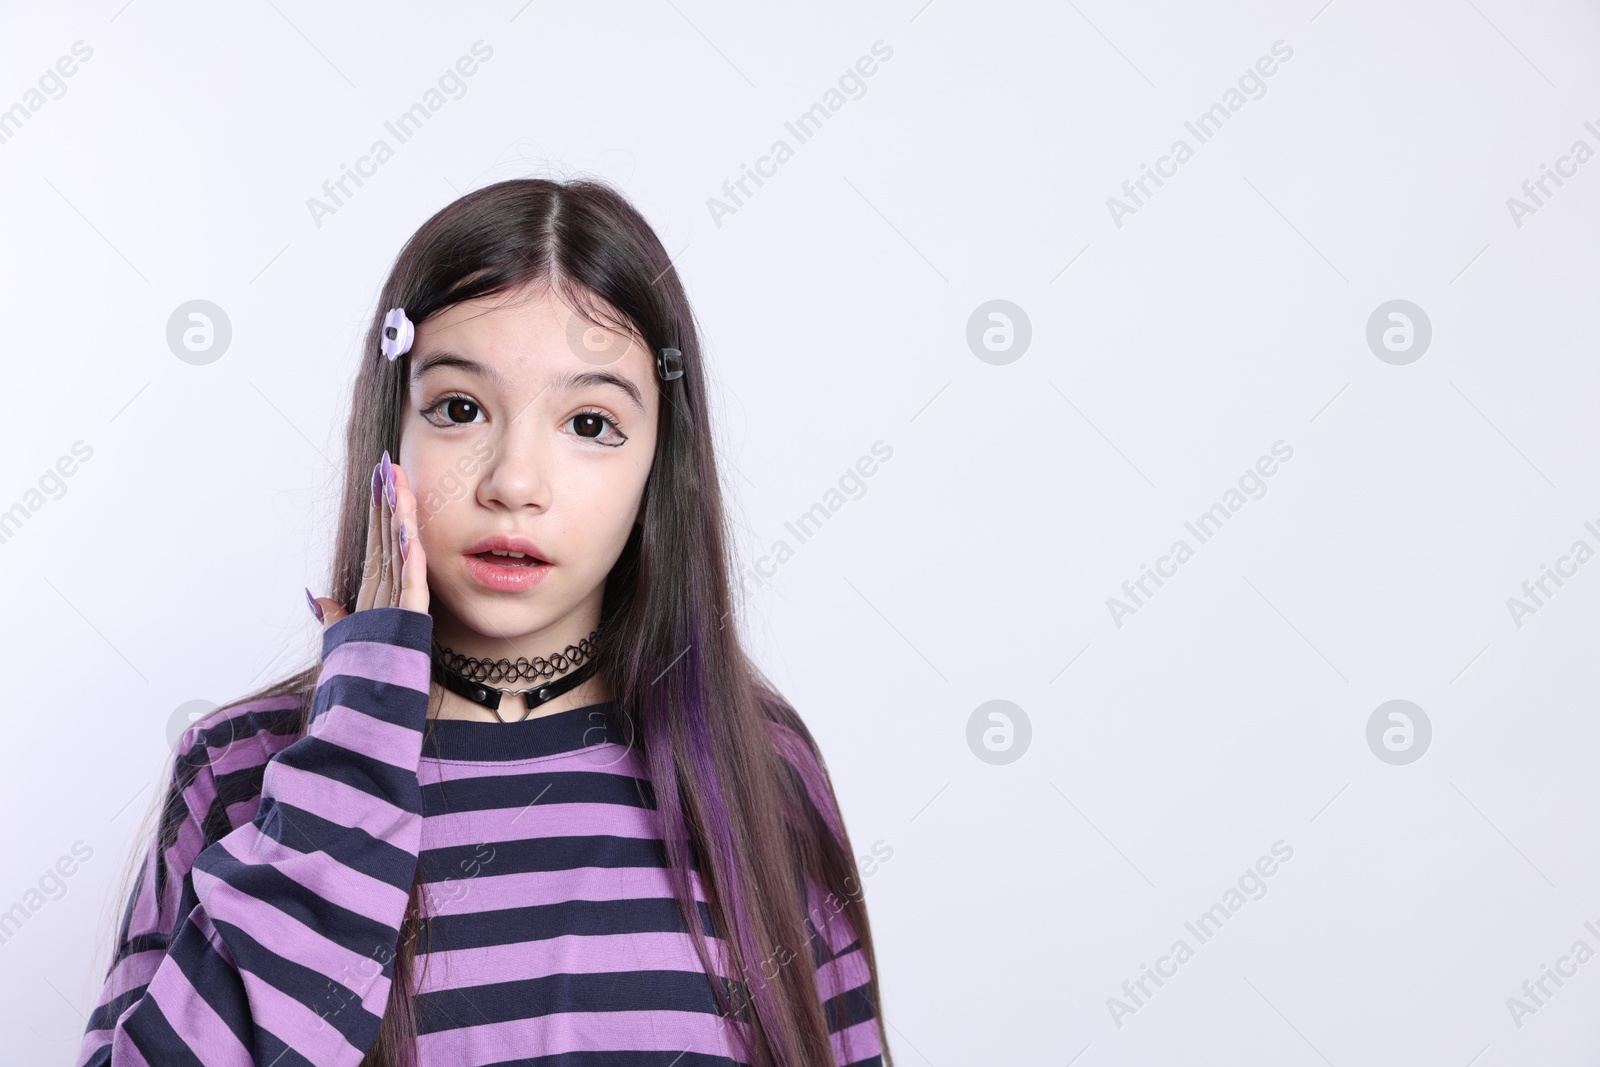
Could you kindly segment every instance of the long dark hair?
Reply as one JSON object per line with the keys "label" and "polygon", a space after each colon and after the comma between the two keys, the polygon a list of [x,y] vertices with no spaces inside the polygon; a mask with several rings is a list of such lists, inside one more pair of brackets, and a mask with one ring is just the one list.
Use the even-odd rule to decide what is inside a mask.
{"label": "long dark hair", "polygon": [[[415,324],[461,301],[509,292],[529,283],[547,283],[591,322],[620,315],[651,352],[670,346],[682,351],[684,376],[663,383],[657,443],[637,525],[607,580],[599,636],[599,668],[619,707],[632,722],[660,813],[673,888],[687,931],[702,930],[688,874],[698,868],[717,933],[727,944],[735,985],[710,981],[723,1017],[749,1023],[748,1060],[760,1067],[832,1067],[835,1061],[802,918],[810,911],[797,871],[830,897],[859,939],[870,977],[869,1000],[881,1023],[878,972],[859,874],[821,754],[802,720],[744,652],[734,627],[730,552],[704,388],[705,372],[692,310],[669,256],[647,221],[616,191],[602,182],[516,179],[496,183],[459,198],[424,223],[397,256],[369,325],[348,422],[343,496],[329,594],[349,610],[355,605],[366,541],[370,471],[385,449],[398,456],[410,359],[378,359],[384,312],[402,306]],[[363,1066],[400,1067],[414,1063],[415,1018],[411,1002],[415,936],[422,916],[419,867],[394,961],[393,982],[380,1033]],[[295,736],[303,736],[320,668],[313,667],[240,700],[294,693],[302,697]],[[704,937],[692,938],[708,976],[716,974]],[[794,961],[768,977],[764,961]]]}

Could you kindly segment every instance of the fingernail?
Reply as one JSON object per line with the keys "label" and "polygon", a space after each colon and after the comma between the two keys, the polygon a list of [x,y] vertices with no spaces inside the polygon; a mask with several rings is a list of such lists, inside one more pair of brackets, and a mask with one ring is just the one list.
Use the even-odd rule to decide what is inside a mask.
{"label": "fingernail", "polygon": [[308,587],[305,590],[307,600],[311,610],[318,622],[324,622],[324,610],[312,594]]}
{"label": "fingernail", "polygon": [[399,529],[399,540],[400,550],[403,561],[407,559],[408,555],[409,541],[405,523],[401,522]]}
{"label": "fingernail", "polygon": [[382,483],[381,478],[381,463],[375,463],[372,473],[371,480],[372,503],[374,507],[380,505],[381,495],[380,497]]}
{"label": "fingernail", "polygon": [[397,507],[397,496],[392,463],[387,450],[385,450],[382,458],[384,481],[384,490],[391,510]]}

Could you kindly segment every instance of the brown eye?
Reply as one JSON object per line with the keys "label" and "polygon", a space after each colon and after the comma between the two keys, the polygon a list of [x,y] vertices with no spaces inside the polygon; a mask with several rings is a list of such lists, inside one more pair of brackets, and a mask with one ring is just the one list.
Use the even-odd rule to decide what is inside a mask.
{"label": "brown eye", "polygon": [[[567,424],[573,426],[573,433],[580,438],[610,447],[619,447],[629,439],[622,433],[615,419],[605,412],[595,409],[589,409],[578,412],[567,420]],[[609,430],[609,440],[606,435]]]}
{"label": "brown eye", "polygon": [[[481,407],[469,397],[462,394],[451,393],[441,397],[421,412],[424,418],[432,425],[443,428],[468,424],[479,421],[483,413]],[[444,416],[443,421],[436,416],[442,411]]]}

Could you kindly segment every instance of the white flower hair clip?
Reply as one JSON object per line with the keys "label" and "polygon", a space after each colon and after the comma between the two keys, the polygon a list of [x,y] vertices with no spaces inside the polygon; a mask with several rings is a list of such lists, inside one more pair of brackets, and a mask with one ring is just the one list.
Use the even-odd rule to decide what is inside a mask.
{"label": "white flower hair clip", "polygon": [[385,316],[380,344],[381,352],[391,363],[409,351],[414,339],[414,326],[407,317],[403,308],[390,309]]}

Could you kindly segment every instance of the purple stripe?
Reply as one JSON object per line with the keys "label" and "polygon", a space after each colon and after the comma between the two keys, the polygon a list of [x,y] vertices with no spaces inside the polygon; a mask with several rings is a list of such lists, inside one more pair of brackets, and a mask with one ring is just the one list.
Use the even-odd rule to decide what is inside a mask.
{"label": "purple stripe", "polygon": [[[112,1063],[119,1067],[150,1067],[148,1062],[125,1033],[119,1029],[114,1035],[111,1043],[112,1055]],[[82,1067],[82,1063],[88,1059],[86,1055],[77,1067]]]}
{"label": "purple stripe", "polygon": [[[248,971],[240,970],[250,1004],[252,1024],[257,1028],[267,1030],[312,1063],[343,1064],[358,1064],[363,1056],[337,1029],[316,1012]],[[386,999],[389,981],[380,977]],[[252,1063],[247,1056],[243,1063]]]}
{"label": "purple stripe", "polygon": [[[86,1031],[80,1043],[77,1057],[73,1062],[73,1067],[85,1067],[92,1058],[101,1050],[112,1043],[116,1031],[109,1029],[94,1029]],[[124,1063],[132,1061],[115,1060],[119,1067]]]}
{"label": "purple stripe", "polygon": [[[525,943],[433,952],[427,955],[419,992],[432,992],[557,975],[665,970],[704,974],[690,936],[684,933],[644,932],[612,935],[566,935],[539,942],[536,953]],[[731,963],[726,943],[714,938],[707,943],[716,970],[725,978],[730,974]]]}
{"label": "purple stripe", "polygon": [[[398,933],[399,924],[407,899],[407,894],[389,884],[346,866],[322,851],[299,852],[262,833],[252,823],[248,829],[227,835],[217,844],[242,864],[268,864],[301,885],[309,887],[320,898],[376,922],[393,926]],[[270,933],[264,938],[252,929],[251,934],[281,954],[286,954]],[[326,961],[314,958],[299,961],[316,968]],[[230,911],[229,920],[242,927],[246,926]],[[272,908],[274,916],[283,914]],[[285,916],[284,923],[294,923]]]}
{"label": "purple stripe", "polygon": [[844,1065],[855,1063],[882,1053],[881,1035],[876,1019],[868,1019],[830,1035],[837,1064]]}
{"label": "purple stripe", "polygon": [[397,807],[386,800],[344,783],[274,760],[264,773],[263,794],[307,811],[334,824],[363,830],[372,836],[416,854],[420,850],[421,816]]}
{"label": "purple stripe", "polygon": [[[362,1007],[375,1015],[382,1015],[391,980],[380,973],[369,975],[375,969],[369,958],[346,948],[304,925],[271,905],[236,889],[198,869],[194,874],[195,885],[207,912],[238,928],[276,956],[303,965],[360,994]],[[261,979],[244,971],[248,984],[269,985]],[[393,924],[398,942],[399,914],[397,910]],[[272,987],[286,1001],[299,1002]],[[315,1013],[300,1005],[313,1020],[319,1020]]]}
{"label": "purple stripe", "polygon": [[[419,1060],[424,1063],[482,1064],[522,1058],[531,1047],[544,1054],[625,1049],[664,1049],[734,1057],[733,1033],[724,1033],[721,1017],[710,1013],[656,1010],[558,1014],[486,1025],[457,1028],[419,1037]],[[729,1022],[726,1026],[747,1029],[747,1023]]]}
{"label": "purple stripe", "polygon": [[186,751],[194,746],[200,732],[211,733],[230,723],[235,737],[228,747],[242,739],[246,739],[263,731],[259,729],[246,734],[239,733],[248,715],[291,710],[299,705],[299,698],[294,694],[285,694],[275,697],[261,698],[257,700],[223,706],[195,721],[185,733],[180,741],[180,751]]}
{"label": "purple stripe", "polygon": [[857,949],[843,956],[827,962],[817,969],[817,982],[820,996],[825,1000],[867,984],[871,978],[864,953]]}
{"label": "purple stripe", "polygon": [[261,801],[259,794],[248,799],[229,805],[225,808],[225,813],[229,823],[230,829],[236,829],[245,824],[253,821],[259,812]]}
{"label": "purple stripe", "polygon": [[179,917],[176,912],[181,891],[181,873],[187,871],[207,844],[201,820],[191,809],[190,815],[176,828],[176,838],[174,844],[164,851],[162,861],[169,872],[176,872],[178,876],[167,881],[167,899],[161,902],[160,917],[150,929],[158,929],[163,932],[169,932],[175,929]]}
{"label": "purple stripe", "polygon": [[95,1006],[99,1008],[137,987],[147,984],[165,956],[165,949],[153,948],[148,950],[131,954],[118,963],[107,977]]}
{"label": "purple stripe", "polygon": [[[173,963],[152,983],[148,998],[154,1001],[173,1032],[191,1049],[199,1052],[205,1064],[251,1064],[251,1055],[209,1003],[202,997],[183,973]],[[210,925],[201,921],[200,926]]]}
{"label": "purple stripe", "polygon": [[336,704],[322,711],[310,724],[309,733],[321,740],[371,759],[408,770],[416,768],[420,757],[422,736],[419,731],[369,715],[343,704]]}
{"label": "purple stripe", "polygon": [[535,803],[523,807],[440,813],[426,817],[426,826],[431,839],[447,841],[469,841],[486,843],[559,837],[604,835],[641,839],[658,839],[662,836],[661,817],[655,810],[605,802],[575,802],[571,803]]}
{"label": "purple stripe", "polygon": [[169,934],[177,924],[176,906],[177,896],[181,891],[181,878],[169,877],[167,883],[167,897],[165,901],[155,895],[155,877],[160,853],[153,841],[146,851],[141,879],[130,920],[130,937],[153,933]]}
{"label": "purple stripe", "polygon": [[218,796],[215,780],[215,768],[202,766],[195,774],[193,779],[182,792],[181,798],[191,818],[186,822],[193,827],[198,834],[203,825],[203,821]]}
{"label": "purple stripe", "polygon": [[[493,860],[488,860],[475,877],[462,876],[425,884],[422,888],[435,915],[474,913],[559,903],[570,900],[607,901],[630,899],[669,899],[673,895],[665,868],[606,868],[588,867],[549,871],[530,871],[498,876],[489,874]],[[695,900],[704,902],[708,899],[698,872],[691,872],[691,889]]]}
{"label": "purple stripe", "polygon": [[[236,737],[223,747],[208,750],[210,777],[246,770],[265,764],[269,758],[293,742],[297,738],[263,729],[251,734]],[[202,769],[202,777],[206,776],[206,771]]]}
{"label": "purple stripe", "polygon": [[359,677],[409,688],[425,693],[429,691],[431,663],[428,653],[409,648],[380,642],[352,640],[338,646],[324,658],[318,684],[321,689],[330,678],[339,675]]}
{"label": "purple stripe", "polygon": [[[209,1004],[199,993],[174,960],[167,960],[155,974],[146,995],[170,1026],[192,1046],[207,1053],[203,1061],[209,1064],[249,1064],[251,1055],[228,1027],[222,1023]],[[217,944],[221,939],[201,908],[196,908],[191,914],[196,928],[210,944]],[[119,1022],[117,1038],[131,1049],[132,1045],[123,1029],[126,1018],[136,1011],[151,1010],[142,1001],[130,1007]],[[194,1028],[201,1019],[209,1024],[204,1031]],[[120,1064],[116,1057],[121,1054],[114,1044],[113,1063]]]}
{"label": "purple stripe", "polygon": [[843,840],[843,831],[841,819],[820,765],[804,739],[792,730],[776,722],[771,722],[776,747],[798,770],[812,803],[817,807],[837,840]]}
{"label": "purple stripe", "polygon": [[808,916],[829,949],[830,955],[835,955],[857,939],[851,924],[842,911],[833,910],[844,905],[836,896],[832,903],[812,878],[807,875]]}
{"label": "purple stripe", "polygon": [[[345,972],[341,961],[354,960],[353,969],[362,959],[298,923],[268,904],[246,895],[197,869],[193,877],[204,906],[196,909],[197,924],[215,946],[224,943],[212,926],[209,914],[227,919],[276,955],[311,966],[331,977],[364,971]],[[312,1062],[358,1062],[361,1057],[337,1029],[311,1008],[252,972],[238,966],[227,953],[218,951],[238,972],[248,998],[252,1025],[269,1031]],[[382,1012],[392,980],[378,972],[367,989],[355,989],[361,996],[360,1007],[376,1015]],[[227,1032],[225,1026],[195,1047],[197,1051],[206,1051]],[[191,993],[192,988],[173,963],[169,968]],[[184,1012],[200,1009],[187,1005]],[[241,1062],[250,1063],[248,1054]]]}

